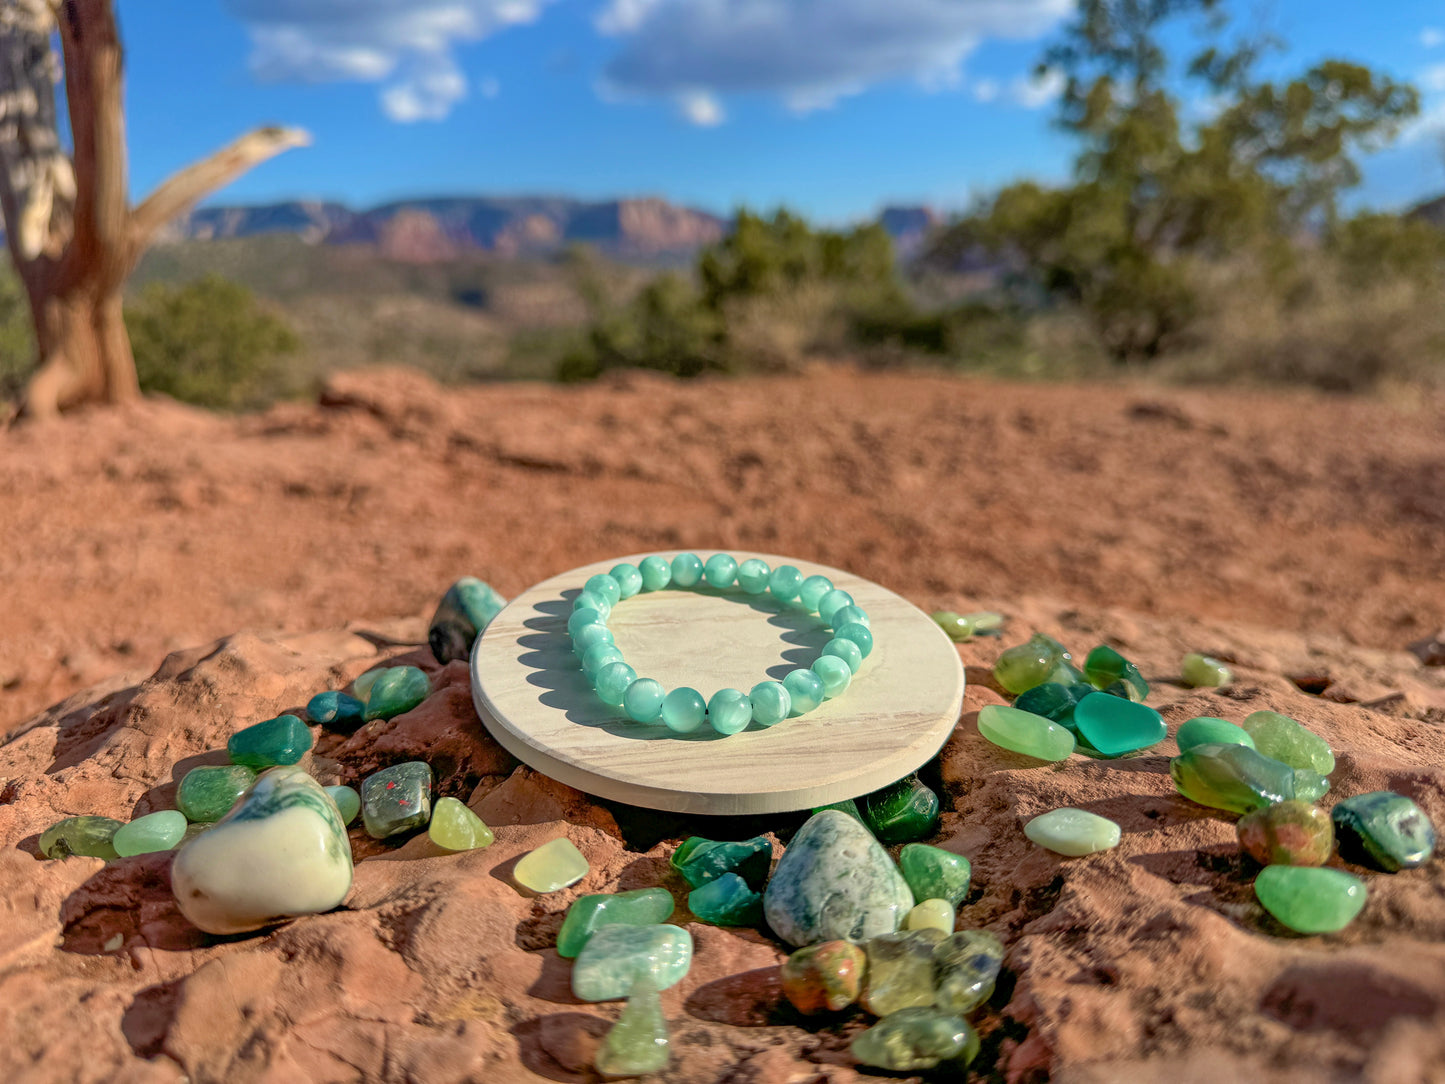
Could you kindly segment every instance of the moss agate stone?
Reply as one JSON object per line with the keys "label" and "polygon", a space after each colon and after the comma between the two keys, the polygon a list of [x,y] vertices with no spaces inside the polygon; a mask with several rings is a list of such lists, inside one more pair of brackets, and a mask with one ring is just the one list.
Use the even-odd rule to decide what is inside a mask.
{"label": "moss agate stone", "polygon": [[343,824],[348,826],[354,821],[361,811],[361,798],[359,793],[355,788],[345,785],[335,785],[323,787],[327,794],[332,798],[336,805]]}
{"label": "moss agate stone", "polygon": [[361,700],[339,691],[325,691],[311,698],[305,709],[308,718],[313,722],[337,729],[345,729],[357,726],[362,722],[365,705]]}
{"label": "moss agate stone", "polygon": [[581,896],[570,906],[558,935],[557,952],[562,958],[575,958],[596,930],[611,925],[645,926],[661,924],[673,915],[674,899],[666,889],[653,887],[612,894],[593,894]]}
{"label": "moss agate stone", "polygon": [[716,926],[759,926],[763,918],[761,894],[750,888],[745,880],[737,874],[728,872],[692,891],[688,897],[688,908],[700,920]]}
{"label": "moss agate stone", "polygon": [[939,818],[940,801],[938,795],[912,774],[895,783],[863,797],[859,802],[864,822],[878,840],[884,843],[910,842],[932,834],[936,829]]}
{"label": "moss agate stone", "polygon": [[1409,797],[1389,791],[1374,791],[1340,801],[1332,811],[1333,824],[1340,843],[1341,854],[1349,861],[1393,872],[1422,865],[1433,856],[1436,840],[1435,828],[1428,815]]}
{"label": "moss agate stone", "polygon": [[205,766],[192,769],[182,779],[177,790],[176,801],[177,807],[187,820],[194,822],[210,822],[218,820],[228,812],[256,779],[256,771],[244,765],[233,764],[222,766]]}
{"label": "moss agate stone", "polygon": [[960,1079],[980,1049],[980,1040],[970,1024],[960,1016],[934,1008],[908,1008],[885,1017],[872,1027],[858,1034],[851,1042],[850,1052],[861,1064],[894,1072],[911,1072],[943,1068]]}
{"label": "moss agate stone", "polygon": [[980,733],[990,742],[1009,751],[1047,761],[1063,761],[1075,751],[1075,737],[1069,730],[1048,719],[1014,707],[987,705],[978,712],[978,725]]}
{"label": "moss agate stone", "polygon": [[169,850],[181,841],[185,833],[187,825],[185,816],[177,810],[163,810],[137,818],[116,831],[112,843],[118,856],[125,857]]}
{"label": "moss agate stone", "polygon": [[1323,866],[1333,852],[1335,834],[1329,814],[1305,801],[1287,800],[1247,814],[1238,821],[1237,830],[1241,848],[1261,865]]}
{"label": "moss agate stone", "polygon": [[966,930],[953,933],[934,948],[936,994],[935,1007],[949,1012],[963,1014],[970,1012],[992,996],[1005,954],[1003,942],[988,930]]}
{"label": "moss agate stone", "polygon": [[905,917],[901,928],[906,931],[932,929],[947,935],[953,933],[956,917],[954,906],[947,900],[939,898],[929,898],[917,903]]}
{"label": "moss agate stone", "polygon": [[1182,724],[1176,734],[1176,741],[1182,754],[1202,744],[1238,744],[1254,749],[1255,741],[1244,728],[1217,717],[1194,717]]}
{"label": "moss agate stone", "polygon": [[429,625],[428,639],[433,655],[440,664],[469,658],[472,646],[477,636],[506,605],[506,599],[487,583],[471,576],[458,579],[445,593]]}
{"label": "moss agate stone", "polygon": [[866,955],[862,948],[847,941],[834,940],[798,949],[781,966],[781,981],[784,995],[799,1012],[808,1015],[824,1012],[837,1012],[854,1003],[861,994],[866,968]]}
{"label": "moss agate stone", "polygon": [[1177,790],[1185,797],[1202,805],[1242,814],[1296,797],[1294,770],[1243,745],[1206,744],[1195,747],[1171,760],[1170,769]]}
{"label": "moss agate stone", "polygon": [[1036,634],[1023,644],[1004,650],[994,665],[994,676],[997,683],[1011,694],[1019,695],[1049,680],[1050,676],[1064,659],[1065,654],[1055,640],[1043,634]]}
{"label": "moss agate stone", "polygon": [[172,888],[182,914],[197,927],[212,934],[230,934],[259,929],[286,918],[327,911],[342,903],[351,885],[353,856],[335,803],[312,777],[298,767],[276,767],[262,773],[236,806],[223,819],[179,848],[172,866]]}
{"label": "moss agate stone", "polygon": [[486,847],[494,841],[494,833],[466,804],[453,797],[444,797],[437,800],[428,827],[428,835],[431,841],[440,848],[454,852],[467,851]]}
{"label": "moss agate stone", "polygon": [[537,894],[544,894],[562,889],[578,882],[590,871],[586,858],[567,837],[559,837],[530,852],[518,861],[513,870],[513,880],[524,889]]}
{"label": "moss agate stone", "polygon": [[965,856],[921,843],[910,843],[902,848],[899,858],[900,869],[915,899],[919,900],[944,899],[956,908],[967,894],[971,877],[971,864]]}
{"label": "moss agate stone", "polygon": [[623,1012],[604,1038],[594,1062],[594,1067],[603,1078],[610,1079],[635,1076],[658,1072],[666,1068],[669,1061],[669,1036],[658,991],[648,979],[641,979],[634,983]]}
{"label": "moss agate stone", "polygon": [[1334,769],[1334,757],[1327,743],[1292,718],[1272,711],[1257,711],[1246,717],[1242,727],[1253,737],[1255,748],[1263,755],[1286,764],[1293,768],[1306,769],[1327,777]]}
{"label": "moss agate stone", "polygon": [[885,1016],[908,1007],[932,1007],[936,993],[934,949],[947,936],[940,930],[927,928],[886,934],[868,940],[864,946],[867,962],[866,978],[860,1002],[864,1008],[878,1016]]}
{"label": "moss agate stone", "polygon": [[1076,857],[1108,850],[1118,845],[1121,837],[1121,827],[1111,820],[1084,810],[1064,806],[1033,818],[1024,826],[1024,833],[1032,842],[1061,855]]}
{"label": "moss agate stone", "polygon": [[364,715],[365,720],[389,719],[409,711],[420,705],[430,693],[430,681],[423,670],[411,666],[387,668],[373,681],[367,694]]}
{"label": "moss agate stone", "polygon": [[690,968],[693,946],[691,935],[685,930],[670,924],[644,926],[612,925],[595,930],[579,953],[573,966],[571,983],[573,994],[584,1001],[597,1002],[628,997],[638,980],[647,980],[656,990],[665,990],[680,981]]}
{"label": "moss agate stone", "polygon": [[110,860],[118,857],[113,845],[113,838],[117,830],[124,826],[122,821],[107,817],[82,815],[66,818],[52,825],[39,838],[39,849],[48,858],[57,859],[75,855]]}
{"label": "moss agate stone", "polygon": [[1167,727],[1158,711],[1143,704],[1102,693],[1096,692],[1082,698],[1072,713],[1073,722],[1078,731],[1096,751],[1106,756],[1118,756],[1157,744],[1167,736]]}
{"label": "moss agate stone", "polygon": [[730,872],[737,874],[751,887],[760,888],[765,884],[772,860],[772,845],[766,836],[758,836],[748,840],[733,842],[712,841],[701,837],[689,837],[674,852],[670,859],[671,867],[678,871],[692,888],[698,888]]}
{"label": "moss agate stone", "polygon": [[1255,893],[1262,906],[1283,925],[1300,933],[1313,934],[1336,932],[1349,924],[1364,907],[1368,894],[1364,882],[1350,874],[1336,869],[1281,865],[1270,865],[1261,871],[1254,884]]}
{"label": "moss agate stone", "polygon": [[799,947],[824,941],[849,939],[859,941],[896,930],[914,902],[911,891],[891,859],[867,828],[841,811],[824,810],[811,816],[789,843],[764,892],[764,914],[771,929],[787,943]]}
{"label": "moss agate stone", "polygon": [[1181,675],[1185,683],[1194,687],[1219,687],[1232,683],[1233,675],[1228,666],[1219,660],[1199,653],[1189,653],[1184,656],[1181,665]]}
{"label": "moss agate stone", "polygon": [[313,742],[311,732],[296,715],[284,714],[278,717],[255,724],[234,733],[228,741],[227,748],[230,761],[259,771],[269,767],[295,764],[311,749]]}
{"label": "moss agate stone", "polygon": [[371,775],[363,782],[361,790],[363,823],[367,833],[376,839],[383,839],[427,824],[431,814],[432,796],[432,772],[428,765],[419,760],[394,765]]}

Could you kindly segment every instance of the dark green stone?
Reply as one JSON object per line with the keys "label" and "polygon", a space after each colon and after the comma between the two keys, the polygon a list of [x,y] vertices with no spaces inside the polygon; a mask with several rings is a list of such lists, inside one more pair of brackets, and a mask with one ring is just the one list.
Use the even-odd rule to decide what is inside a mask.
{"label": "dark green stone", "polygon": [[489,585],[474,577],[464,577],[454,583],[443,597],[430,623],[428,639],[433,654],[439,663],[468,659],[476,637],[506,604],[505,598]]}
{"label": "dark green stone", "polygon": [[225,816],[255,780],[257,774],[252,768],[239,764],[198,767],[186,773],[178,787],[176,799],[177,808],[191,822],[214,822]]}
{"label": "dark green stone", "polygon": [[54,859],[76,855],[111,860],[118,857],[112,842],[115,832],[123,826],[123,822],[107,817],[83,815],[65,818],[48,828],[40,837],[39,848],[46,857]]}
{"label": "dark green stone", "polygon": [[313,722],[330,726],[337,729],[344,729],[359,725],[363,720],[365,705],[361,700],[339,691],[327,691],[318,694],[309,701],[306,707],[307,716]]}
{"label": "dark green stone", "polygon": [[1086,658],[1083,672],[1086,680],[1100,690],[1129,699],[1142,701],[1148,694],[1148,686],[1136,666],[1114,649],[1106,645],[1099,645],[1092,650]]}
{"label": "dark green stone", "polygon": [[839,802],[813,808],[810,813],[815,814],[824,810],[835,810],[846,814],[866,826],[862,813],[853,798]]}
{"label": "dark green stone", "polygon": [[313,738],[307,726],[295,715],[285,714],[240,730],[230,737],[227,747],[228,755],[234,764],[243,765],[258,771],[272,766],[296,764],[312,746]]}
{"label": "dark green stone", "polygon": [[1063,684],[1058,682],[1047,682],[1024,692],[1014,702],[1013,707],[1047,718],[1072,730],[1076,729],[1072,724],[1072,713],[1083,697],[1096,691],[1091,685],[1084,683]]}
{"label": "dark green stone", "polygon": [[425,672],[415,666],[391,667],[381,673],[372,683],[368,691],[364,716],[365,720],[389,719],[409,711],[420,705],[430,693],[430,682]]}
{"label": "dark green stone", "polygon": [[432,771],[425,762],[413,761],[395,765],[369,776],[362,784],[362,812],[365,829],[373,838],[382,839],[418,827],[424,827],[430,818],[432,794]]}
{"label": "dark green stone", "polygon": [[916,900],[946,899],[956,909],[967,894],[971,877],[971,864],[965,856],[921,843],[909,843],[902,848],[899,857],[899,866]]}
{"label": "dark green stone", "polygon": [[1338,803],[1331,814],[1342,857],[1349,861],[1393,872],[1422,865],[1432,857],[1436,840],[1435,829],[1428,815],[1409,797],[1389,791],[1374,791],[1348,798]]}
{"label": "dark green stone", "polygon": [[760,926],[763,920],[762,894],[750,888],[746,881],[736,873],[727,872],[695,889],[688,895],[688,909],[702,921],[719,926]]}
{"label": "dark green stone", "polygon": [[900,843],[918,840],[933,833],[939,820],[939,796],[920,781],[916,775],[910,775],[894,784],[866,796],[862,800],[863,821],[880,841],[886,843]]}
{"label": "dark green stone", "polygon": [[766,837],[760,836],[737,842],[718,842],[699,837],[690,837],[677,848],[669,861],[691,887],[696,888],[715,880],[729,872],[737,873],[751,887],[760,890],[766,882],[772,859],[772,845]]}

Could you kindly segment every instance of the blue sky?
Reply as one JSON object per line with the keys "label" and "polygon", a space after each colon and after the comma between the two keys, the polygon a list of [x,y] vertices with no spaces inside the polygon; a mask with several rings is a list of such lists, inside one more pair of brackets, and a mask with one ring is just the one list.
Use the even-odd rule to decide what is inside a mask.
{"label": "blue sky", "polygon": [[[299,197],[336,199],[358,207],[416,194],[541,193],[595,197],[654,194],[715,211],[785,204],[829,222],[868,216],[885,204],[924,202],[951,210],[1011,179],[1065,177],[1073,147],[1049,123],[1052,87],[1029,80],[1032,63],[1071,5],[1069,0],[193,0],[179,4],[119,0],[128,67],[128,123],[135,199],[172,171],[259,123],[285,123],[309,129],[316,143],[267,163],[219,194],[214,203],[252,203]],[[1289,49],[1271,65],[1283,74],[1328,55],[1363,61],[1421,85],[1428,113],[1397,147],[1370,158],[1359,202],[1392,208],[1445,190],[1445,8],[1439,1],[1239,0],[1240,9],[1287,40]]]}

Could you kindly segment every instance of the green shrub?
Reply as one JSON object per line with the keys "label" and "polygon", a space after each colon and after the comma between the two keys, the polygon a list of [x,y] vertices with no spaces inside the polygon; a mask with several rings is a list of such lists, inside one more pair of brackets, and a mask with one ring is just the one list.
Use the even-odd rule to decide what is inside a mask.
{"label": "green shrub", "polygon": [[18,397],[35,362],[36,352],[33,327],[28,303],[21,280],[8,267],[0,268],[0,400]]}

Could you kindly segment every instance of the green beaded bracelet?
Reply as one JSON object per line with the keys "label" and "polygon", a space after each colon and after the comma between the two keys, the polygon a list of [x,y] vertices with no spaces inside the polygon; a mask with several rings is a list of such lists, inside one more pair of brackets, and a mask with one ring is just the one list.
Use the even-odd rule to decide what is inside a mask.
{"label": "green beaded bracelet", "polygon": [[[755,557],[739,562],[728,554],[716,553],[703,562],[693,553],[680,553],[669,559],[656,554],[645,557],[636,566],[625,562],[589,578],[575,601],[566,626],[583,670],[602,701],[640,724],[660,721],[677,734],[693,733],[706,721],[719,736],[737,733],[753,723],[765,728],[814,709],[824,700],[842,695],[873,646],[870,618],[848,594],[822,575],[805,576],[790,564],[774,569]],[[657,680],[641,677],[625,662],[607,623],[615,604],[640,592],[661,590],[671,585],[688,589],[703,585],[718,589],[736,586],[749,596],[769,593],[780,602],[797,601],[805,610],[818,614],[832,629],[834,635],[810,668],[793,669],[782,681],[761,681],[748,692],[722,688],[708,700],[689,686],[666,690]]]}

